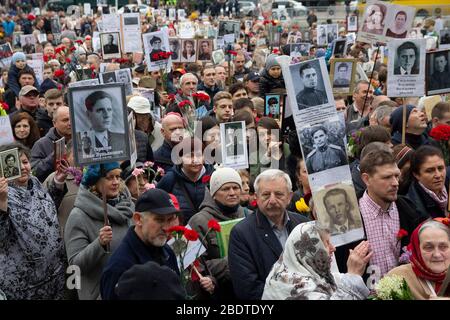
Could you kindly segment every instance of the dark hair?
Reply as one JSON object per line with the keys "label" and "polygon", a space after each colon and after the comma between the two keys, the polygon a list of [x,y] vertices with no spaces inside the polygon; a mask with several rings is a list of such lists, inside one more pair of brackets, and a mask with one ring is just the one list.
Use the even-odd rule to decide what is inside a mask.
{"label": "dark hair", "polygon": [[233,107],[235,111],[240,110],[246,107],[248,107],[252,110],[256,109],[255,108],[253,102],[248,98],[240,98],[233,102]]}
{"label": "dark hair", "polygon": [[321,130],[326,134],[328,134],[328,131],[324,126],[320,125],[318,126],[314,126],[311,130],[311,137],[313,137],[315,133]]}
{"label": "dark hair", "polygon": [[13,154],[8,154],[4,159],[6,165],[7,163],[7,161],[11,158],[15,159],[13,160],[16,161],[16,158]]}
{"label": "dark hair", "polygon": [[87,96],[85,100],[85,104],[86,108],[88,111],[92,111],[93,108],[97,101],[105,98],[109,99],[112,103],[113,101],[113,100],[112,96],[108,93],[104,91],[94,91],[94,92]]}
{"label": "dark hair", "polygon": [[0,152],[16,148],[18,149],[19,157],[23,154],[30,160],[31,160],[31,152],[29,148],[25,146],[21,143],[16,141],[17,142],[15,142],[5,145],[0,146]]}
{"label": "dark hair", "polygon": [[20,112],[13,114],[10,120],[11,120],[11,125],[13,133],[15,139],[18,140],[14,129],[18,122],[22,120],[27,120],[29,124],[30,128],[30,134],[25,139],[22,143],[27,147],[31,149],[36,141],[40,138],[40,134],[39,129],[34,119],[26,112]]}
{"label": "dark hair", "polygon": [[395,14],[395,18],[399,15],[404,15],[406,19],[407,17],[407,15],[405,11],[398,11],[396,15]]}
{"label": "dark hair", "polygon": [[366,173],[369,175],[373,175],[376,171],[378,167],[389,164],[396,164],[395,158],[392,153],[386,150],[373,150],[364,155],[365,156],[361,159],[360,166],[360,170],[361,174]]}
{"label": "dark hair", "polygon": [[259,121],[258,122],[257,127],[261,127],[267,129],[269,133],[270,134],[272,130],[280,130],[280,128],[276,120],[270,117],[261,117]]}
{"label": "dark hair", "polygon": [[348,198],[347,192],[343,189],[339,188],[335,188],[335,189],[328,190],[325,194],[323,198],[323,202],[326,208],[326,202],[329,197],[339,195],[344,195],[346,203],[350,205],[350,202]]}
{"label": "dark hair", "polygon": [[370,126],[363,129],[361,133],[359,146],[358,150],[361,151],[370,143],[375,142],[380,142],[385,143],[391,140],[391,136],[389,132],[385,127],[378,125],[373,125],[375,126]]}
{"label": "dark hair", "polygon": [[212,117],[204,117],[201,119],[202,129],[202,137],[204,136],[205,132],[214,127],[219,125],[217,119]]}
{"label": "dark hair", "polygon": [[192,54],[195,55],[195,42],[192,40],[185,40],[183,44],[182,56],[185,58],[189,58],[187,56],[186,43],[188,43],[188,42],[192,44],[193,48],[192,50]]}
{"label": "dark hair", "polygon": [[205,146],[201,140],[196,137],[192,137],[187,139],[183,139],[177,146],[176,161],[173,163],[177,164],[181,164],[182,163],[181,159],[185,153],[186,150],[186,154],[190,154],[195,153],[199,151],[203,154],[203,153]]}
{"label": "dark hair", "polygon": [[36,84],[36,76],[33,70],[34,69],[28,68],[27,68],[20,70],[17,77],[18,81],[22,75],[27,74],[32,75],[34,79],[34,83]]}
{"label": "dark hair", "polygon": [[278,104],[278,99],[274,97],[273,97],[269,99],[268,102],[269,105],[274,104]]}
{"label": "dark hair", "polygon": [[255,122],[254,118],[253,118],[252,114],[245,110],[238,110],[234,115],[232,119],[232,121],[245,121],[246,126],[251,124]]}
{"label": "dark hair", "polygon": [[421,166],[426,162],[428,158],[433,156],[437,156],[442,159],[444,159],[443,153],[442,152],[439,148],[429,145],[422,145],[412,154],[410,162],[410,177],[412,178],[414,173],[415,174],[419,174],[420,172]]}
{"label": "dark hair", "polygon": [[153,45],[153,43],[157,41],[162,42],[161,38],[160,38],[156,36],[155,36],[150,40],[150,44]]}
{"label": "dark hair", "polygon": [[304,64],[300,67],[299,72],[300,76],[302,76],[303,71],[307,69],[312,69],[316,70],[315,69],[311,64],[307,63]]}
{"label": "dark hair", "polygon": [[244,90],[248,93],[247,89],[243,83],[242,82],[238,82],[232,85],[231,85],[228,91],[232,96],[238,91],[243,89]]}
{"label": "dark hair", "polygon": [[415,53],[416,56],[418,56],[418,49],[414,43],[410,41],[409,41],[402,43],[397,49],[397,55],[399,56],[401,51],[409,49],[413,49]]}
{"label": "dark hair", "polygon": [[344,69],[348,70],[348,64],[344,62],[341,62],[337,67],[336,69],[339,70],[341,68],[346,68]]}
{"label": "dark hair", "polygon": [[448,102],[440,102],[436,104],[432,110],[431,117],[432,118],[437,118],[440,120],[444,118],[444,114],[450,112],[450,103]]}

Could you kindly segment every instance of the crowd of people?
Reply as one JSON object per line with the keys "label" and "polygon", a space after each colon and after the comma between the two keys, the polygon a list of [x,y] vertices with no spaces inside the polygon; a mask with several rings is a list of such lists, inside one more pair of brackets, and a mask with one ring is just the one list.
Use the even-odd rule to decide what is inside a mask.
{"label": "crowd of people", "polygon": [[[100,11],[92,15],[70,15],[49,10],[36,16],[17,8],[9,13],[0,8],[0,45],[9,44],[12,50],[9,60],[1,59],[0,106],[9,116],[14,142],[0,146],[0,152],[18,148],[20,176],[11,180],[18,172],[0,177],[0,296],[9,300],[33,299],[102,300],[129,299],[194,299],[212,301],[279,299],[342,299],[364,300],[374,293],[375,283],[386,276],[399,275],[405,279],[415,299],[433,299],[439,295],[449,297],[448,290],[441,293],[450,266],[449,171],[450,103],[444,93],[430,106],[425,107],[425,97],[398,98],[387,96],[387,63],[371,53],[371,44],[352,42],[343,57],[356,59],[371,81],[358,80],[351,95],[334,95],[336,110],[342,117],[349,143],[347,152],[336,146],[327,128],[320,126],[312,129],[313,151],[303,155],[293,117],[285,115],[281,124],[272,114],[265,98],[268,93],[286,95],[286,84],[278,56],[289,55],[289,44],[299,41],[311,44],[306,56],[294,56],[299,62],[321,57],[330,65],[333,44],[317,45],[317,16],[311,10],[306,18],[281,21],[254,18],[240,18],[240,34],[224,53],[228,60],[213,63],[211,54],[191,62],[173,62],[170,72],[148,71],[146,62],[135,53],[122,53],[122,58],[104,59],[100,48],[94,46],[94,34],[103,18]],[[95,143],[86,135],[77,138],[79,146],[73,143],[73,102],[68,99],[69,88],[81,80],[98,79],[101,73],[122,70],[131,70],[133,92],[125,97],[127,113],[133,115],[137,161],[104,162],[80,167],[75,159],[75,153],[88,154]],[[363,225],[356,225],[347,215],[352,211],[347,192],[330,192],[324,198],[324,207],[333,218],[329,227],[318,222],[319,206],[314,203],[308,174],[349,163]],[[244,121],[248,141],[256,138],[258,153],[247,152],[249,167],[236,169],[222,165],[223,125],[235,121]],[[179,264],[176,247],[170,243],[178,226],[187,226],[197,232],[205,251],[185,271]],[[114,120],[108,108],[114,100],[99,89],[86,98],[86,113],[91,122],[97,115],[103,124]],[[169,15],[154,11],[141,14],[141,34],[166,29],[176,39],[179,22],[168,20]],[[207,26],[218,29],[219,20],[234,20],[230,17],[203,17],[194,12],[185,18],[195,27],[197,39],[208,39]],[[335,227],[342,232],[357,227],[364,229],[364,239],[335,247],[330,237]],[[310,88],[306,86],[296,97],[300,110],[328,98],[324,92]],[[201,133],[193,136],[182,105],[187,101],[207,111],[195,114]],[[211,231],[211,221],[225,225],[233,222],[225,254],[216,234]],[[120,143],[116,150],[126,150],[125,136],[103,130],[96,137]],[[42,53],[43,74],[40,79],[28,63],[31,53]],[[427,34],[434,34],[440,18],[414,22]],[[35,37],[33,52],[16,42],[16,33]],[[55,161],[55,141],[65,140],[65,156]],[[53,35],[51,21],[58,15],[62,33]],[[300,73],[302,77],[318,77],[306,63]],[[339,28],[338,38],[346,38],[345,22],[337,21]],[[150,100],[139,89],[153,89],[154,99]],[[231,154],[242,146],[231,139]],[[118,50],[112,40],[107,49],[113,53]],[[208,96],[207,102],[202,105],[199,94]],[[275,38],[273,32],[279,36],[277,42],[260,41]],[[184,42],[192,50],[196,50],[194,43]],[[374,18],[383,13],[373,10]]]}

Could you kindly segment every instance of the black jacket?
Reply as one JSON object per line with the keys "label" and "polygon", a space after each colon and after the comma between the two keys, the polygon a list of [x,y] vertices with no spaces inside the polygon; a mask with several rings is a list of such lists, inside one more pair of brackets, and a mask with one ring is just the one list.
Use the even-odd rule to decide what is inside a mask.
{"label": "black jacket", "polygon": [[45,109],[38,109],[36,113],[36,119],[37,125],[39,129],[41,137],[45,136],[53,125],[52,117],[51,119]]}
{"label": "black jacket", "polygon": [[150,261],[158,262],[158,264],[167,266],[174,270],[179,275],[179,271],[175,255],[171,248],[166,244],[162,247],[155,247],[146,245],[137,235],[134,230],[134,226],[131,226],[118,248],[114,251],[102,273],[100,284],[100,292],[103,300],[115,300],[118,298],[115,292],[115,287],[122,274],[136,264],[143,264]]}
{"label": "black jacket", "polygon": [[165,172],[167,172],[172,169],[172,168],[174,164],[171,159],[172,146],[171,146],[165,139],[163,144],[159,149],[154,152],[154,157],[155,163],[159,166],[164,169]]}
{"label": "black jacket", "polygon": [[[228,263],[236,296],[240,299],[260,300],[262,296],[266,279],[271,270],[273,265],[279,258],[283,250],[279,241],[272,229],[267,218],[258,210],[236,225],[231,231],[228,256]],[[287,226],[289,234],[297,225],[308,221],[307,217],[291,212],[287,212],[290,219]]]}
{"label": "black jacket", "polygon": [[261,74],[259,84],[259,93],[262,98],[267,94],[268,94],[274,91],[272,90],[279,89],[285,89],[285,84],[284,79],[282,74],[279,78],[274,78],[268,74],[267,70],[265,69],[264,69]]}
{"label": "black jacket", "polygon": [[45,136],[36,141],[31,151],[31,165],[36,177],[42,182],[54,171],[54,149],[53,142],[61,138],[61,137],[53,126]]}
{"label": "black jacket", "polygon": [[148,135],[144,132],[136,129],[135,132],[135,136],[137,152],[137,161],[142,162],[150,161],[154,161],[154,158],[153,151],[149,143]]}
{"label": "black jacket", "polygon": [[206,92],[210,97],[210,103],[207,107],[208,110],[212,110],[213,106],[213,99],[216,93],[217,93],[221,91],[221,87],[220,89],[216,84],[215,86],[211,88],[206,86],[203,82],[200,82],[197,87],[198,90]]}
{"label": "black jacket", "polygon": [[445,217],[445,212],[441,208],[437,202],[431,198],[431,196],[426,193],[415,179],[411,184],[408,191],[407,196],[414,204],[421,217],[427,218],[432,217],[430,218],[441,217]]}

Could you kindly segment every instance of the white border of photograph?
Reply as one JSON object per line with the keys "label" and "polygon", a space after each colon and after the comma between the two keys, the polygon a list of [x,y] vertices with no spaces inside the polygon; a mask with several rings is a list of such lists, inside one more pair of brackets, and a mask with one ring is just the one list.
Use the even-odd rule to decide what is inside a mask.
{"label": "white border of photograph", "polygon": [[[103,59],[105,60],[110,59],[117,58],[121,58],[122,55],[121,50],[121,43],[120,32],[104,32],[99,35],[100,41],[100,45]],[[105,54],[104,51],[104,46],[108,44],[104,43],[103,42],[105,37],[111,34],[115,35],[114,36],[115,44],[116,44],[118,48],[118,52],[116,53]]]}
{"label": "white border of photograph", "polygon": [[[220,137],[221,141],[222,163],[225,166],[230,167],[236,169],[246,169],[249,167],[247,149],[247,141],[245,121],[237,121],[233,122],[220,123]],[[238,137],[241,138],[241,144],[243,148],[243,152],[231,157],[227,156],[227,151],[226,140],[227,142],[226,134],[226,130],[228,126],[240,127],[240,129],[235,128],[235,130],[242,130]]]}
{"label": "white border of photograph", "polygon": [[10,149],[0,152],[0,159],[1,177],[4,177],[4,171],[6,166],[5,162],[5,158],[11,154],[14,156],[15,160],[15,169],[18,169],[18,173],[15,175],[11,175],[13,176],[6,177],[7,181],[10,181],[15,179],[21,177],[22,173],[21,172],[21,166],[18,148],[12,148],[14,149]]}
{"label": "white border of photograph", "polygon": [[[431,90],[429,89],[431,80],[431,75],[434,68],[434,56],[439,53],[446,53],[447,58],[447,62],[446,66],[447,70],[447,79],[450,83],[450,48],[446,49],[428,52],[426,54],[426,95],[429,96],[448,93],[450,92],[450,86],[446,88],[440,89]],[[433,57],[433,63],[431,63],[431,57]]]}
{"label": "white border of photograph", "polygon": [[161,30],[154,32],[142,34],[143,38],[145,58],[147,65],[148,71],[158,71],[166,66],[166,71],[170,73],[172,62],[171,58],[163,60],[155,61],[151,61],[150,56],[151,50],[152,52],[152,47],[149,42],[154,36],[159,37],[162,41],[161,46],[161,50],[166,52],[170,50],[168,32],[168,28],[162,28]]}

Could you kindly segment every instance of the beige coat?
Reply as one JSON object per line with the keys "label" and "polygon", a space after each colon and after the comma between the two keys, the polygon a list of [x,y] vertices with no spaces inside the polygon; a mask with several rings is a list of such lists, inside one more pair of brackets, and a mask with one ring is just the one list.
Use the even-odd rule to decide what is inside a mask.
{"label": "beige coat", "polygon": [[[387,275],[399,275],[405,279],[409,287],[414,298],[418,300],[428,300],[433,295],[425,280],[417,277],[412,269],[412,265],[410,264],[405,265],[401,265],[391,270]],[[429,283],[434,287],[434,282]]]}

